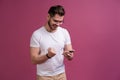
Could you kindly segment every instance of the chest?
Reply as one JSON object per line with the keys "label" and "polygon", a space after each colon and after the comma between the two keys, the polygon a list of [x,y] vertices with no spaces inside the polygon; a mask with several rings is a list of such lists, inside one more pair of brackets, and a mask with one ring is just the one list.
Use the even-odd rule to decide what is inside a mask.
{"label": "chest", "polygon": [[64,48],[65,38],[63,33],[61,33],[57,32],[59,33],[49,34],[42,34],[41,36],[40,43],[40,47],[46,49],[50,47],[58,49],[63,49]]}

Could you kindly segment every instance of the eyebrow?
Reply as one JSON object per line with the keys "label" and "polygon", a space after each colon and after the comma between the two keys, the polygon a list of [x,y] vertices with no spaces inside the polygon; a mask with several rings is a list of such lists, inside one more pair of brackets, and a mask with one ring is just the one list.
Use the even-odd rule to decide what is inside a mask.
{"label": "eyebrow", "polygon": [[61,21],[53,19],[53,21],[58,22],[64,22],[64,20]]}

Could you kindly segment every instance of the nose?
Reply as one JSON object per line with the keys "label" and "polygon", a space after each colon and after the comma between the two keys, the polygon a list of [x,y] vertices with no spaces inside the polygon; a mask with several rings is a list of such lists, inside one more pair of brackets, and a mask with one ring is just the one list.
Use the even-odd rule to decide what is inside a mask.
{"label": "nose", "polygon": [[61,25],[59,24],[61,23],[56,23],[57,26]]}
{"label": "nose", "polygon": [[62,24],[62,22],[56,22],[57,27],[58,26]]}

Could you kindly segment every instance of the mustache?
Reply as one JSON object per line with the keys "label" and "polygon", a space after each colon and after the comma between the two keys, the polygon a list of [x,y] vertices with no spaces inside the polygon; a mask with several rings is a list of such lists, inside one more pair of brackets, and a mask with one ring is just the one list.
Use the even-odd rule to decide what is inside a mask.
{"label": "mustache", "polygon": [[[57,29],[58,25],[54,24],[53,25],[50,24],[50,20],[48,21],[48,25],[51,30],[56,30],[53,27],[56,27]],[[54,26],[52,27],[52,26]]]}

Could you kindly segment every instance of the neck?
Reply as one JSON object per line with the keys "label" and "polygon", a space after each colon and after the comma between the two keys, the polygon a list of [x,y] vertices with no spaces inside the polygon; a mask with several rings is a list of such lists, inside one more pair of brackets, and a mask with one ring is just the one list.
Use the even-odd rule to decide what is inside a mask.
{"label": "neck", "polygon": [[49,23],[45,24],[45,28],[47,31],[52,33],[56,31],[57,30],[52,30],[48,24]]}

